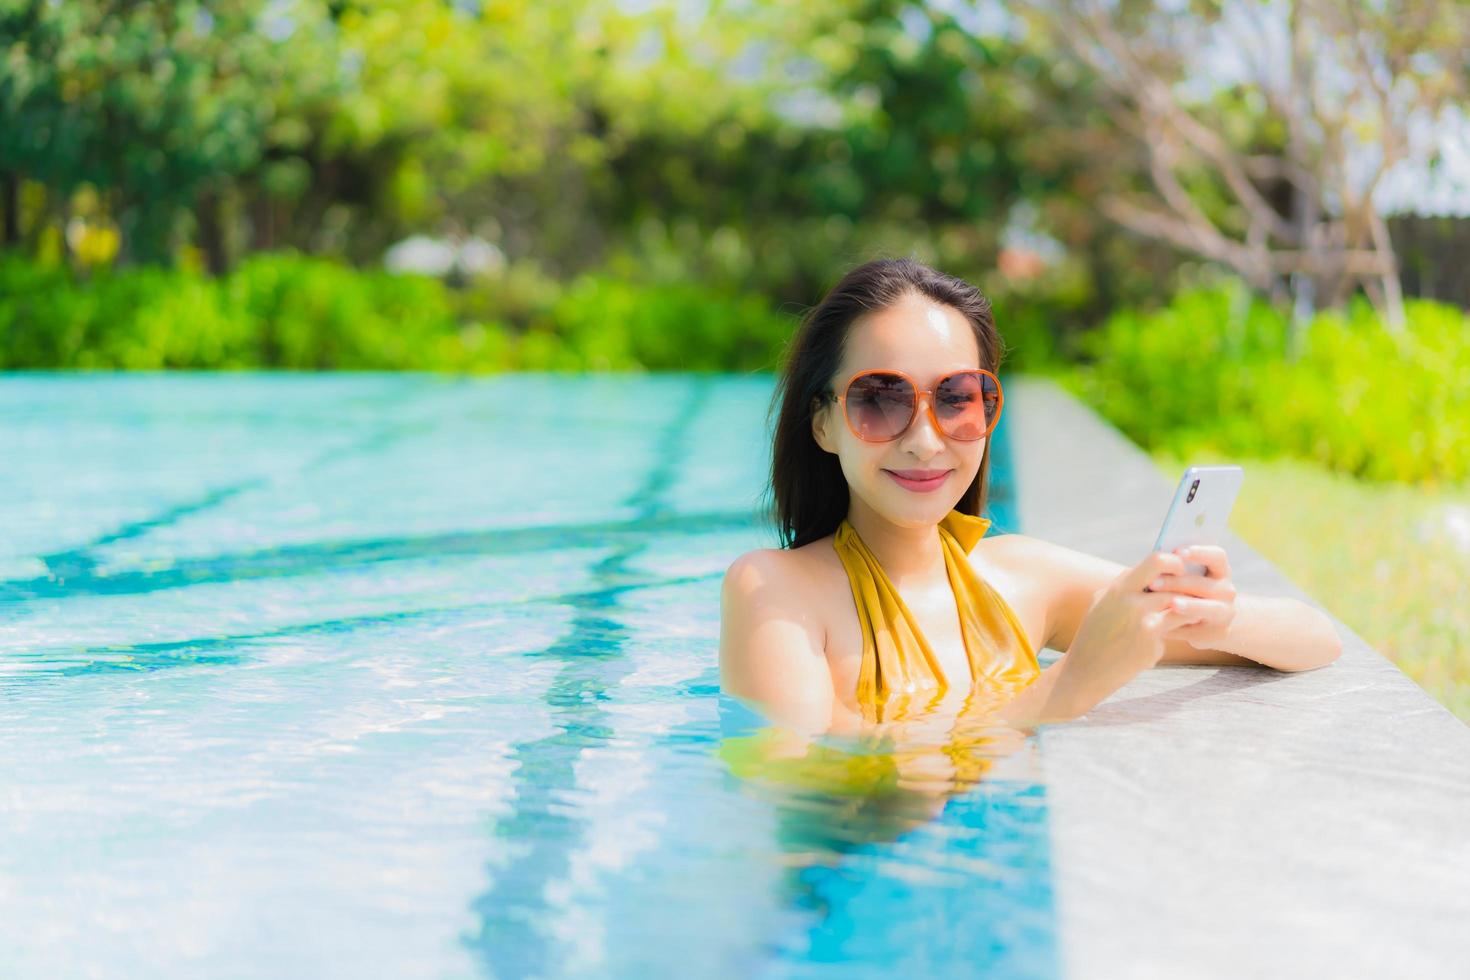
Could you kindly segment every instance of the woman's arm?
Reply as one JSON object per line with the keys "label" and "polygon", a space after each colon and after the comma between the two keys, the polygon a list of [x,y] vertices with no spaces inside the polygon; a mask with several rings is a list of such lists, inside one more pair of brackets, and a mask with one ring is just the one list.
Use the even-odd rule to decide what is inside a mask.
{"label": "woman's arm", "polygon": [[1181,611],[1182,598],[1164,591],[1148,591],[1148,584],[1161,576],[1184,571],[1184,561],[1172,554],[1150,554],[1134,567],[1126,569],[1098,591],[1068,640],[1066,653],[1000,711],[1001,719],[1016,727],[1029,727],[1041,723],[1070,720],[1082,715],[1115,692],[1141,671],[1158,664],[1165,650],[1164,636],[1191,621],[1192,614]]}
{"label": "woman's arm", "polygon": [[1178,595],[1186,613],[1194,613],[1195,622],[1173,631],[1167,640],[1176,655],[1187,663],[1201,652],[1233,656],[1288,672],[1320,667],[1337,659],[1343,646],[1330,619],[1323,613],[1293,598],[1239,595],[1234,588],[1226,550],[1217,546],[1195,546],[1175,550],[1185,560],[1205,565],[1205,575],[1166,574],[1152,584],[1157,591]]}
{"label": "woman's arm", "polygon": [[1240,594],[1234,600],[1235,612],[1227,627],[1211,644],[1211,648],[1195,648],[1185,639],[1169,640],[1164,659],[1168,661],[1172,652],[1177,662],[1200,662],[1199,656],[1218,653],[1234,657],[1234,662],[1254,662],[1283,671],[1299,671],[1323,666],[1337,659],[1342,650],[1342,642],[1332,621],[1326,614],[1294,598]]}
{"label": "woman's arm", "polygon": [[720,657],[721,688],[724,693],[752,703],[772,722],[806,736],[824,733],[832,726],[835,694],[825,652],[825,630],[812,612],[813,603],[801,600],[806,591],[784,563],[790,557],[770,549],[741,555],[727,570],[722,587]]}
{"label": "woman's arm", "polygon": [[[1333,662],[1343,649],[1332,621],[1320,611],[1298,600],[1236,593],[1224,549],[1209,545],[1190,550],[1188,560],[1206,565],[1207,575],[1164,574],[1149,587],[1179,596],[1183,613],[1193,612],[1194,623],[1173,629],[1166,635],[1161,663],[1221,665],[1259,664],[1286,671],[1310,669]],[[1028,539],[1034,561],[1044,569],[1048,582],[1048,639],[1043,645],[1060,650],[1069,650],[1080,624],[1103,590],[1128,569],[1117,563],[1036,539]]]}

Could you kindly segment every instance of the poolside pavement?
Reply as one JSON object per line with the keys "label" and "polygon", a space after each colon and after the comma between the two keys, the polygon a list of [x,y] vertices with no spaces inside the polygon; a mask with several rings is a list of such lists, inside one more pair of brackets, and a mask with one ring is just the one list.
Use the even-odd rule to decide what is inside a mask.
{"label": "poolside pavement", "polygon": [[[1470,977],[1470,730],[1346,626],[1337,621],[1345,652],[1334,665],[1300,674],[1241,667],[1161,667],[1144,673],[1082,719],[1041,733],[1065,974],[1074,980],[1162,977]],[[1008,380],[1007,399],[1021,532],[1132,566],[1148,554],[1175,484],[1139,448],[1049,380],[1018,377]],[[1312,600],[1267,560],[1232,534],[1225,544],[1241,592]]]}

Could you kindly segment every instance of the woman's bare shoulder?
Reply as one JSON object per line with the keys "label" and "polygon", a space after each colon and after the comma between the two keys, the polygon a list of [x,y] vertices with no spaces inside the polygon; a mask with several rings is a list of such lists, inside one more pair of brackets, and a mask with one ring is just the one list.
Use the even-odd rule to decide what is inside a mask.
{"label": "woman's bare shoulder", "polygon": [[794,549],[770,548],[752,550],[741,555],[728,567],[724,580],[726,592],[747,596],[759,591],[785,596],[790,602],[806,604],[804,600],[823,594],[835,570],[840,574],[841,569],[829,536]]}
{"label": "woman's bare shoulder", "polygon": [[819,550],[810,547],[794,549],[760,549],[743,554],[727,569],[722,590],[720,659],[721,691],[762,706],[770,719],[803,731],[824,731],[830,722],[835,694],[825,652],[830,614],[821,596],[822,566]]}

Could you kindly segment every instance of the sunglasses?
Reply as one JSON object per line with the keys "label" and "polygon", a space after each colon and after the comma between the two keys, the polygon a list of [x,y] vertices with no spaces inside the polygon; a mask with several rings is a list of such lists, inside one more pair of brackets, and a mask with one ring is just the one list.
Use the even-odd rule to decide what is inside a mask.
{"label": "sunglasses", "polygon": [[979,369],[953,372],[940,377],[931,388],[921,388],[905,373],[889,370],[871,370],[857,373],[847,383],[842,394],[826,396],[842,404],[847,425],[857,438],[870,442],[887,442],[897,439],[909,429],[917,415],[920,395],[927,396],[929,417],[938,431],[948,438],[960,441],[974,441],[984,438],[994,429],[1001,412],[1002,394],[998,378],[989,371]]}

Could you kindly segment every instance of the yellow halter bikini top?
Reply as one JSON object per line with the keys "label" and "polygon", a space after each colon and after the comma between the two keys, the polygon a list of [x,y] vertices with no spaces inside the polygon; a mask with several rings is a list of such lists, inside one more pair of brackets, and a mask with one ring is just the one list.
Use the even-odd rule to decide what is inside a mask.
{"label": "yellow halter bikini top", "polygon": [[[940,522],[939,530],[949,582],[956,599],[963,641],[971,674],[965,703],[945,733],[917,734],[876,754],[851,752],[814,742],[802,758],[773,757],[767,749],[780,739],[773,728],[723,740],[719,752],[737,776],[791,784],[805,789],[861,797],[896,790],[903,770],[943,759],[950,770],[950,792],[964,791],[981,781],[994,755],[991,708],[1034,681],[1041,674],[1037,658],[1017,617],[1001,596],[972,569],[967,556],[992,522],[955,511]],[[836,532],[833,544],[850,581],[864,642],[857,697],[864,718],[875,723],[920,719],[944,697],[950,683],[912,615],[875,558],[845,519]]]}
{"label": "yellow halter bikini top", "polygon": [[[846,571],[856,605],[863,643],[857,698],[865,718],[874,721],[898,720],[930,707],[946,694],[950,683],[913,616],[875,558],[846,519],[835,533],[834,547]],[[990,520],[952,511],[938,525],[948,579],[955,596],[964,646],[970,667],[970,685],[998,692],[1016,692],[1033,682],[1040,673],[1037,658],[1016,615],[1002,597],[974,571],[967,556],[990,527]]]}

